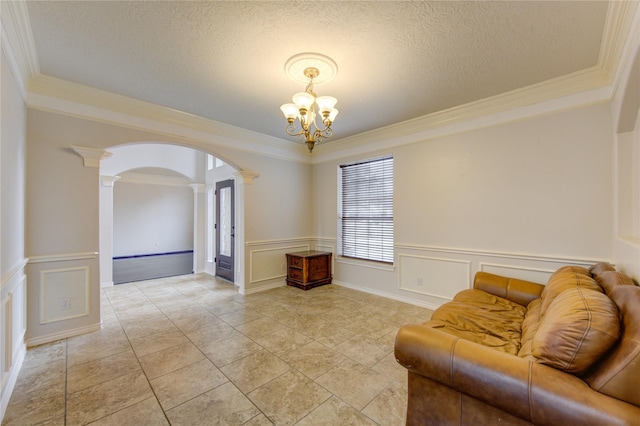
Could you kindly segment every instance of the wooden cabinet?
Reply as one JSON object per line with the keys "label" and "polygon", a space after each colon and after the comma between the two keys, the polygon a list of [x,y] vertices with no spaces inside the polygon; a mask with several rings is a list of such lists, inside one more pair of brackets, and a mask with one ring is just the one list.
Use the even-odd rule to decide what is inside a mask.
{"label": "wooden cabinet", "polygon": [[307,251],[291,253],[286,253],[287,261],[287,285],[297,287],[305,290],[325,284],[330,284],[332,280],[331,267],[332,252],[327,252],[315,251]]}

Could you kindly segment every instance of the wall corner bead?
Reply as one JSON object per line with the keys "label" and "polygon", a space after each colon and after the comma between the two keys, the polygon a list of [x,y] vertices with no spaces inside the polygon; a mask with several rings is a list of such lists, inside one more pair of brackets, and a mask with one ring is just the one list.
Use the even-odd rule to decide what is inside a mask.
{"label": "wall corner bead", "polygon": [[83,158],[84,163],[84,167],[100,168],[100,161],[104,158],[111,157],[112,153],[105,150],[92,148],[74,146],[69,147],[77,154]]}
{"label": "wall corner bead", "polygon": [[233,174],[236,176],[241,177],[244,184],[252,184],[255,178],[259,177],[259,173],[247,170],[240,170]]}

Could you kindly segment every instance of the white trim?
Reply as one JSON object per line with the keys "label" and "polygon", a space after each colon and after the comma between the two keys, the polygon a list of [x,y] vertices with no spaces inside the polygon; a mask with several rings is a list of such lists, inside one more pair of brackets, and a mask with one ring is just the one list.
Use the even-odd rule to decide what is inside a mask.
{"label": "white trim", "polygon": [[207,188],[207,184],[192,183],[192,184],[187,185],[191,187],[194,193],[194,195],[199,194],[203,194],[206,192]]}
{"label": "white trim", "polygon": [[[272,248],[253,250],[249,251],[249,284],[252,284],[266,281],[270,281],[274,279],[280,279],[287,276],[286,272],[282,274],[278,274],[274,276],[257,279],[254,279],[254,254],[264,252],[274,252],[287,251],[291,252],[298,251],[310,251],[310,247],[309,243],[304,245],[292,246],[287,246]],[[286,271],[286,264],[285,269]]]}
{"label": "white trim", "polygon": [[19,72],[20,76],[16,76],[23,83],[27,83],[31,77],[38,75],[40,71],[37,54],[30,23],[29,15],[25,1],[17,1],[13,2],[3,2],[2,26],[5,30],[3,36],[3,40],[6,37],[7,42],[11,47],[12,54],[15,61],[13,65],[18,67],[15,71]]}
{"label": "white trim", "polygon": [[29,81],[27,104],[29,108],[63,114],[140,130],[156,132],[183,140],[205,142],[209,149],[213,145],[290,161],[311,162],[305,145],[270,136],[161,106],[93,88],[53,77],[40,74]]}
{"label": "white trim", "polygon": [[243,181],[244,184],[253,184],[253,182],[256,178],[260,176],[260,174],[256,172],[248,170],[240,170],[233,173],[234,177],[241,177]]}
{"label": "white trim", "polygon": [[5,289],[6,285],[16,278],[20,272],[24,277],[24,269],[29,261],[30,260],[26,258],[24,258],[20,261],[12,268],[2,276],[1,287],[1,291]]}
{"label": "white trim", "polygon": [[450,297],[424,291],[419,291],[418,289],[402,286],[403,281],[402,276],[402,265],[401,258],[423,259],[447,263],[454,263],[466,265],[467,287],[471,289],[472,277],[471,273],[472,269],[471,261],[467,260],[454,259],[429,256],[423,256],[403,254],[398,254],[398,269],[399,271],[397,283],[397,288],[400,290],[423,295],[449,301],[453,299]]}
{"label": "white trim", "polygon": [[299,242],[305,242],[309,243],[309,241],[314,239],[311,237],[297,237],[295,238],[280,239],[264,240],[259,240],[246,242],[245,245],[246,247],[257,246],[269,245],[280,244],[289,244]]}
{"label": "white trim", "polygon": [[514,265],[496,263],[486,262],[478,262],[478,271],[484,271],[484,267],[492,267],[508,269],[519,270],[530,272],[536,272],[552,274],[557,270],[555,269],[550,269],[529,267]]}
{"label": "white trim", "polygon": [[126,172],[121,174],[120,178],[117,182],[118,185],[122,183],[131,183],[149,185],[153,185],[177,187],[193,187],[194,183],[186,178],[175,176],[170,176],[142,173],[130,172]]}
{"label": "white trim", "polygon": [[540,261],[564,264],[574,264],[584,266],[589,266],[599,262],[611,262],[606,259],[578,258],[572,257],[563,257],[548,255],[540,255],[521,253],[498,252],[494,251],[470,249],[455,248],[402,244],[397,244],[395,247],[396,251],[400,249],[425,251],[460,254],[476,256],[482,256],[513,259],[541,262]]}
{"label": "white trim", "polygon": [[1,49],[7,59],[9,68],[15,80],[23,101],[26,103],[27,92],[26,85],[24,81],[25,77],[23,72],[21,72],[21,68],[18,60],[9,40],[8,32],[6,31],[4,21],[0,21],[1,33],[0,39],[1,45]]}
{"label": "white trim", "polygon": [[630,42],[638,23],[638,3],[613,1],[609,4],[598,65],[584,70],[485,99],[354,136],[320,144],[312,156],[308,154],[304,145],[285,139],[273,137],[175,110],[40,74],[36,52],[25,2],[10,2],[8,22],[2,24],[14,45],[15,59],[23,58],[23,82],[28,82],[26,101],[29,108],[49,111],[122,126],[156,132],[194,142],[196,146],[213,145],[291,161],[314,164],[391,146],[399,146],[435,137],[457,133],[557,111],[610,101],[620,76],[620,65],[628,60]]}
{"label": "white trim", "polygon": [[284,281],[279,281],[277,282],[261,286],[251,288],[241,292],[241,294],[246,295],[258,293],[269,290],[281,287],[286,286],[286,282]]}
{"label": "white trim", "polygon": [[100,162],[103,158],[107,158],[112,156],[111,152],[101,149],[90,148],[77,146],[71,146],[70,148],[77,154],[83,158],[83,163],[84,167],[99,168],[100,166]]}
{"label": "white trim", "polygon": [[122,178],[120,177],[122,176],[115,176],[101,175],[100,178],[101,185],[105,187],[109,187],[113,188],[115,184],[115,182]]}
{"label": "white trim", "polygon": [[347,283],[339,281],[333,280],[333,284],[343,287],[379,296],[398,301],[417,306],[432,310],[436,309],[441,305],[437,305],[430,303],[405,297],[390,293],[360,286]]}
{"label": "white trim", "polygon": [[635,13],[640,12],[637,2],[623,1],[610,1],[607,13],[607,17],[602,39],[598,66],[607,71],[612,79],[614,79],[619,70],[627,41],[632,39],[634,31],[633,29],[634,17],[632,5],[636,5]]}
{"label": "white trim", "polygon": [[98,256],[98,252],[87,252],[83,253],[73,253],[53,255],[33,256],[29,258],[28,263],[29,264],[44,263],[49,262],[72,261],[80,260],[93,259]]}
{"label": "white trim", "polygon": [[[90,276],[90,266],[81,266],[80,267],[53,269],[40,271],[39,293],[40,313],[39,324],[42,325],[82,317],[90,316],[90,289],[91,285]],[[85,298],[84,299],[84,305],[82,309],[70,315],[60,315],[50,318],[47,315],[47,305],[50,303],[55,303],[55,301],[47,300],[47,284],[46,275],[64,273],[66,272],[84,272],[83,281]]]}
{"label": "white trim", "polygon": [[386,271],[393,271],[397,268],[395,264],[388,264],[380,262],[354,258],[344,257],[337,255],[335,257],[335,262],[338,264],[345,264],[362,267],[366,267],[372,269],[376,269]]}
{"label": "white trim", "polygon": [[37,337],[26,340],[27,347],[31,347],[36,346],[43,344],[84,334],[100,330],[101,328],[101,323],[91,325],[68,330],[60,332]]}

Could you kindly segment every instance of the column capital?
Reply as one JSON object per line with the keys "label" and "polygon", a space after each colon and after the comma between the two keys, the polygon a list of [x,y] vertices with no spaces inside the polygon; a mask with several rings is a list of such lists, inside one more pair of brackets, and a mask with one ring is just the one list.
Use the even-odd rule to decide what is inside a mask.
{"label": "column capital", "polygon": [[101,175],[100,178],[101,185],[107,187],[112,187],[114,186],[115,182],[121,178],[120,176],[113,176]]}
{"label": "column capital", "polygon": [[83,158],[84,167],[100,168],[100,161],[104,158],[111,157],[112,153],[105,150],[99,149],[76,146],[69,147],[77,154]]}
{"label": "column capital", "polygon": [[207,185],[205,184],[198,184],[194,183],[189,185],[193,190],[194,194],[197,193],[202,193],[206,192]]}
{"label": "column capital", "polygon": [[258,177],[259,177],[259,173],[253,171],[247,170],[240,170],[236,172],[235,171],[234,176],[241,177],[244,184],[252,184],[254,179]]}

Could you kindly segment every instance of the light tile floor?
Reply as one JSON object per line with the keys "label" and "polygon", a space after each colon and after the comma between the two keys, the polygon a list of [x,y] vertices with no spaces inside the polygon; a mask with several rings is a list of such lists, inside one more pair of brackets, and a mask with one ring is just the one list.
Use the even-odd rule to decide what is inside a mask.
{"label": "light tile floor", "polygon": [[426,309],[334,285],[328,285],[305,291],[288,286],[246,296],[238,294],[234,286],[206,275],[189,275],[113,286],[103,290],[101,303],[103,326],[100,331],[29,349],[2,424],[9,425],[272,425],[403,425],[406,411],[406,370],[397,364],[392,354],[396,331],[403,323],[428,321],[432,312]]}

